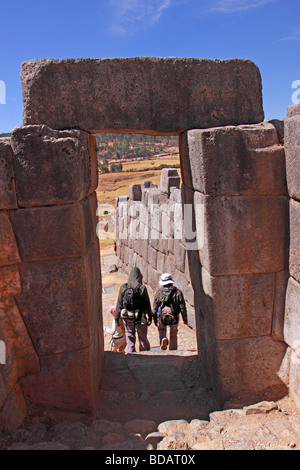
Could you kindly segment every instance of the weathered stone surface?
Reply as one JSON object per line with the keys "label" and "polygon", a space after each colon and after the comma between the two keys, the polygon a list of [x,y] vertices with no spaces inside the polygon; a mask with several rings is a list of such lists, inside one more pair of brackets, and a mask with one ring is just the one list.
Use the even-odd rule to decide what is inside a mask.
{"label": "weathered stone surface", "polygon": [[213,316],[213,322],[216,339],[224,339],[243,338],[267,335],[271,333],[274,298],[275,282],[275,274],[260,274],[237,276],[222,276],[212,277],[202,268],[202,279],[204,292],[212,299],[212,307],[211,312]]}
{"label": "weathered stone surface", "polygon": [[26,405],[22,391],[18,383],[13,388],[9,395],[3,408],[0,413],[0,431],[9,432],[16,430],[20,426],[21,426],[25,418],[27,410],[26,409]]}
{"label": "weathered stone surface", "polygon": [[216,354],[219,372],[219,378],[221,386],[221,392],[222,398],[226,401],[231,397],[245,391],[249,394],[254,393],[260,394],[264,397],[264,391],[272,387],[282,387],[282,397],[287,393],[287,389],[278,376],[282,360],[285,354],[286,348],[286,344],[279,341],[273,341],[269,336],[262,336],[260,337],[230,340],[217,340],[216,345]]}
{"label": "weathered stone surface", "polygon": [[22,289],[20,279],[19,271],[17,265],[12,265],[10,266],[0,267],[0,298],[4,298],[10,296],[16,295],[20,293]]}
{"label": "weathered stone surface", "polygon": [[17,204],[15,187],[13,165],[13,154],[10,143],[10,139],[4,138],[0,138],[0,209],[13,209],[17,208]]}
{"label": "weathered stone surface", "polygon": [[142,192],[141,185],[139,184],[136,184],[129,186],[129,199],[130,199],[134,201],[141,201],[142,199]]}
{"label": "weathered stone surface", "polygon": [[4,299],[0,299],[0,340],[4,342],[6,347],[5,364],[0,365],[0,410],[8,393],[21,377],[38,372],[39,370],[39,362],[31,340],[20,313],[13,297]]}
{"label": "weathered stone surface", "polygon": [[148,246],[148,254],[147,259],[148,257],[148,262],[151,266],[152,268],[156,269],[157,267],[157,254],[158,252],[149,245]]}
{"label": "weathered stone surface", "polygon": [[274,402],[263,401],[254,405],[250,405],[244,408],[243,410],[246,415],[257,414],[266,414],[274,410],[277,410],[278,408],[277,404]]}
{"label": "weathered stone surface", "polygon": [[90,159],[90,187],[89,194],[96,190],[98,186],[99,181],[98,180],[98,171],[97,150],[97,145],[96,140],[94,136],[88,133],[87,135],[88,147],[88,151]]}
{"label": "weathered stone surface", "polygon": [[288,202],[286,198],[269,196],[261,197],[249,197],[243,196],[235,197],[223,196],[219,197],[205,196],[196,191],[194,195],[198,241],[202,266],[212,275],[275,272],[284,270],[286,265],[287,227]]}
{"label": "weathered stone surface", "polygon": [[182,240],[174,240],[174,251],[175,267],[180,271],[184,273],[185,271],[185,259],[186,251],[184,246],[181,241]]}
{"label": "weathered stone surface", "polygon": [[260,124],[249,126],[231,126],[202,130],[192,130],[187,133],[187,143],[189,150],[189,155],[193,188],[205,194],[216,195],[287,195],[285,165],[285,155],[283,146],[279,144],[276,129],[270,124],[265,122]]}
{"label": "weathered stone surface", "polygon": [[11,225],[8,213],[2,210],[0,213],[0,266],[5,266],[15,264],[20,262],[19,251],[16,242],[14,233]]}
{"label": "weathered stone surface", "polygon": [[291,277],[290,277],[288,282],[286,294],[286,302],[284,324],[284,340],[294,351],[299,349],[300,345],[300,283],[299,283]]}
{"label": "weathered stone surface", "polygon": [[98,341],[94,340],[90,347],[73,351],[42,357],[40,359],[41,370],[39,374],[28,376],[21,380],[24,394],[34,403],[66,410],[94,413],[97,406],[97,392],[102,370],[102,358],[99,353],[99,346]]}
{"label": "weathered stone surface", "polygon": [[86,198],[84,201],[77,203],[51,207],[31,208],[18,210],[11,214],[11,219],[23,262],[33,261],[70,258],[84,255],[87,251],[91,241],[94,231],[94,226],[92,218],[96,216],[96,212],[92,214],[89,202]]}
{"label": "weathered stone surface", "polygon": [[[35,347],[39,355],[52,354],[87,347],[90,343],[93,330],[95,326],[95,312],[92,312],[90,307],[91,299],[90,289],[88,285],[90,274],[87,265],[88,261],[87,257],[63,260],[25,263],[21,265],[20,273],[22,278],[23,290],[18,298],[18,302],[25,322]],[[62,279],[64,287],[62,289]]]}
{"label": "weathered stone surface", "polygon": [[[290,202],[290,218],[289,216],[290,222],[290,258],[289,262],[290,274],[300,283],[300,202],[295,201],[291,199]],[[300,153],[299,158],[300,160]]]}
{"label": "weathered stone surface", "polygon": [[65,204],[79,201],[95,190],[96,182],[91,170],[96,165],[92,165],[91,158],[89,154],[89,145],[88,134],[80,130],[56,131],[51,129],[44,125],[38,126],[28,126],[15,128],[12,133],[11,142],[14,153],[14,167],[19,207],[27,207],[53,205]]}
{"label": "weathered stone surface", "polygon": [[149,433],[154,432],[156,431],[157,427],[157,426],[156,422],[150,420],[138,419],[132,419],[134,420],[127,421],[124,425],[125,430],[130,434],[140,434],[145,438]]}
{"label": "weathered stone surface", "polygon": [[260,74],[255,64],[248,60],[216,60],[185,58],[163,58],[141,57],[139,58],[104,59],[77,59],[55,60],[50,59],[34,60],[23,63],[21,73],[24,106],[23,121],[25,125],[42,123],[57,129],[77,127],[92,131],[115,130],[127,130],[146,131],[154,133],[178,133],[187,129],[202,128],[231,124],[262,122],[263,117]]}
{"label": "weathered stone surface", "polygon": [[290,370],[289,385],[292,397],[293,397],[295,401],[298,408],[299,410],[300,408],[300,360],[299,349],[298,352],[292,351],[290,365]]}
{"label": "weathered stone surface", "polygon": [[149,264],[148,265],[147,270],[147,274],[148,284],[154,288],[158,287],[158,282],[160,278],[161,273],[160,273]]}
{"label": "weathered stone surface", "polygon": [[300,115],[300,103],[292,105],[291,105],[287,107],[287,118],[289,118]]}
{"label": "weathered stone surface", "polygon": [[19,450],[24,451],[28,450],[29,451],[62,451],[71,450],[69,447],[59,442],[55,442],[51,441],[52,442],[40,442],[32,444],[20,443],[16,443],[11,445],[8,449],[8,450],[13,451],[17,451]]}
{"label": "weathered stone surface", "polygon": [[285,133],[285,143],[286,163],[287,183],[289,195],[296,200],[300,200],[300,183],[299,179],[300,169],[300,149],[299,151],[300,143],[300,112],[299,107],[295,107],[288,113],[288,117],[285,121],[284,129]]}
{"label": "weathered stone surface", "polygon": [[283,271],[275,274],[276,278],[275,279],[275,293],[273,314],[272,327],[272,338],[280,341],[284,341],[283,335],[284,321],[285,310],[286,294],[287,285],[289,277],[289,273],[287,269],[287,271]]}
{"label": "weathered stone surface", "polygon": [[171,187],[178,188],[180,187],[180,181],[181,181],[180,177],[176,168],[163,168],[161,172],[160,186],[160,190],[170,195],[170,191]]}

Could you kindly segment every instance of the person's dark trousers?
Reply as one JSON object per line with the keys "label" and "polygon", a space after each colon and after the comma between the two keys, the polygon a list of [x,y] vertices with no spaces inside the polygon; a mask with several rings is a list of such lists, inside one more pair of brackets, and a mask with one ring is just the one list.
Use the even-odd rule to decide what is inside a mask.
{"label": "person's dark trousers", "polygon": [[139,351],[146,351],[150,350],[150,344],[147,335],[148,326],[145,324],[136,324],[134,321],[125,319],[127,320],[123,320],[125,328],[125,333],[127,345],[126,348],[126,353],[136,352],[135,344],[136,342],[136,333],[139,340]]}

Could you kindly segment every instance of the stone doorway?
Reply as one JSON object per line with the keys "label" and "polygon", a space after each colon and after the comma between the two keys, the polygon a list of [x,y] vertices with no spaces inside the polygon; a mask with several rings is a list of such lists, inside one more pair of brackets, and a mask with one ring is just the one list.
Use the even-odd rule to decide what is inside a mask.
{"label": "stone doorway", "polygon": [[[177,286],[183,292],[186,302],[189,326],[184,326],[181,318],[179,333],[179,350],[197,351],[195,329],[194,300],[188,267],[188,261],[186,252],[182,219],[181,178],[178,136],[156,136],[136,134],[101,134],[96,136],[101,152],[99,157],[100,163],[99,185],[97,193],[98,203],[98,214],[101,219],[97,226],[97,233],[100,239],[103,290],[102,297],[104,307],[103,316],[106,327],[111,323],[111,316],[107,313],[110,305],[116,301],[120,284],[126,282],[131,268],[135,266],[140,269],[149,294],[151,305],[153,304],[154,296],[159,286],[158,282],[161,274],[168,271],[172,274]],[[153,322],[148,331],[148,335],[152,349],[159,349],[158,331]],[[120,148],[124,148],[125,154],[116,159],[113,153],[114,147],[118,153]],[[107,333],[104,338],[105,350],[110,350],[110,338]],[[121,172],[115,172],[115,163],[123,165]],[[105,157],[107,153],[111,156],[108,167]],[[113,252],[113,241],[116,241],[116,253]],[[109,153],[105,145],[109,145]],[[109,165],[113,165],[112,172]]]}
{"label": "stone doorway", "polygon": [[[95,192],[97,186],[94,132],[136,132],[179,135],[185,201],[193,204],[195,225],[203,236],[200,249],[189,254],[189,264],[193,269],[194,292],[197,296],[198,334],[203,346],[199,352],[200,362],[211,375],[209,380],[223,402],[240,393],[283,393],[280,369],[286,347],[279,334],[286,268],[287,222],[287,198],[285,182],[284,153],[275,125],[263,122],[260,72],[251,61],[234,59],[226,61],[195,59],[130,58],[120,59],[37,60],[23,63],[21,74],[24,103],[23,127],[13,130],[8,160],[12,175],[6,188],[12,199],[2,208],[9,211],[11,230],[17,241],[18,252],[9,271],[15,280],[9,290],[24,318],[39,366],[31,369],[26,366],[22,381],[23,390],[34,402],[67,409],[94,410],[103,364],[102,316],[100,310],[100,273],[95,236],[96,211]],[[46,230],[52,220],[61,231]]]}

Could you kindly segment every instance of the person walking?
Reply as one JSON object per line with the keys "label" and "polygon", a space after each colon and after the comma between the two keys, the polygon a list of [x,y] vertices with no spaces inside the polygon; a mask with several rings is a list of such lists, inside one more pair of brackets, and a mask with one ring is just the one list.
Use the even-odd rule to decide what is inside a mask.
{"label": "person walking", "polygon": [[115,321],[118,326],[122,320],[125,328],[126,346],[125,354],[131,353],[136,351],[135,345],[136,341],[136,334],[138,337],[140,351],[146,351],[150,350],[150,344],[147,337],[148,327],[152,321],[152,312],[151,305],[147,289],[145,285],[143,285],[143,277],[141,271],[135,266],[131,271],[128,278],[128,282],[120,287],[115,314]]}
{"label": "person walking", "polygon": [[[165,273],[161,275],[159,283],[160,287],[156,293],[153,304],[153,319],[155,324],[158,328],[160,346],[162,350],[166,350],[168,346],[170,350],[176,350],[178,345],[178,329],[180,314],[181,314],[184,324],[188,324],[186,306],[183,294],[174,284],[171,274]],[[167,329],[169,326],[170,340],[167,337]]]}

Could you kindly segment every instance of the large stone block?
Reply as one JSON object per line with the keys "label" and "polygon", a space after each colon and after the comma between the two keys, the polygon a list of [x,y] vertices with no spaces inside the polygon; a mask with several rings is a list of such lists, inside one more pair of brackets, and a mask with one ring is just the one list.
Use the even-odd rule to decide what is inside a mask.
{"label": "large stone block", "polygon": [[160,273],[149,264],[148,263],[147,270],[147,277],[148,283],[151,287],[151,288],[155,290],[159,287],[158,283],[160,278],[161,273]]}
{"label": "large stone block", "polygon": [[295,201],[291,199],[290,202],[290,259],[289,263],[290,273],[299,283],[300,281],[300,202]]}
{"label": "large stone block", "polygon": [[180,240],[174,240],[174,253],[175,263],[175,267],[183,273],[185,272],[185,265],[186,251],[185,247]]}
{"label": "large stone block", "polygon": [[272,338],[280,341],[284,341],[284,334],[283,336],[284,326],[285,306],[287,285],[289,277],[289,270],[275,273],[276,278],[275,285],[275,293],[273,314],[272,327]]}
{"label": "large stone block", "polygon": [[195,191],[194,197],[198,242],[200,252],[201,264],[212,275],[247,274],[275,272],[284,270],[286,265],[288,202],[286,198],[269,196],[261,197],[241,196],[237,197],[217,196],[205,196]]}
{"label": "large stone block", "polygon": [[0,213],[0,266],[5,266],[15,264],[20,262],[20,258],[18,248],[13,230],[10,221],[8,213],[2,210]]}
{"label": "large stone block", "polygon": [[79,130],[57,131],[51,129],[46,126],[28,126],[15,128],[12,133],[11,142],[14,153],[14,166],[18,203],[20,207],[29,207],[65,204],[80,201],[96,189],[91,170],[93,167],[89,153],[89,138],[87,133]]}
{"label": "large stone block", "polygon": [[21,209],[16,211],[11,214],[11,220],[18,243],[22,260],[26,262],[33,261],[47,260],[83,256],[87,251],[93,238],[95,238],[94,229],[93,216],[89,202],[86,198],[84,201],[74,204],[70,204],[58,206],[35,208]]}
{"label": "large stone block", "polygon": [[250,60],[233,59],[229,60],[217,60],[186,58],[167,58],[139,57],[134,58],[100,59],[74,59],[58,60],[46,59],[29,61],[22,64],[21,75],[24,107],[23,118],[24,125],[43,123],[53,128],[58,129],[78,127],[89,131],[118,130],[132,130],[156,133],[178,133],[187,129],[202,128],[231,124],[259,122],[263,120],[261,81],[259,70]]}
{"label": "large stone block", "polygon": [[89,286],[91,273],[89,255],[84,257],[62,260],[25,263],[21,265],[20,271],[23,288],[21,295],[17,299],[26,325],[39,356],[63,352],[86,347],[90,345],[93,332],[99,326],[97,317],[90,305],[96,301],[90,298],[91,292]]}
{"label": "large stone block", "polygon": [[129,199],[135,201],[141,201],[142,199],[142,192],[141,185],[139,184],[135,184],[130,186],[129,187]]}
{"label": "large stone block", "polygon": [[285,142],[286,164],[287,182],[288,190],[290,197],[295,199],[300,200],[300,180],[299,176],[300,172],[300,110],[299,106],[294,106],[296,107],[291,107],[292,109],[288,111],[288,116],[284,122]]}
{"label": "large stone block", "polygon": [[157,256],[158,252],[153,248],[151,247],[153,246],[148,245],[147,249],[148,253],[147,258],[149,264],[155,269],[157,268]]}
{"label": "large stone block", "polygon": [[273,309],[275,290],[275,274],[264,274],[224,276],[212,277],[202,268],[202,280],[204,293],[212,299],[211,306],[211,313],[213,317],[214,332],[217,339],[225,339],[242,338],[271,335]]}
{"label": "large stone block", "polygon": [[98,241],[96,239],[91,246],[85,258],[86,267],[86,271],[87,297],[89,312],[89,318],[92,335],[93,331],[99,329],[102,334],[103,331],[102,320],[102,282],[100,260],[100,249]]}
{"label": "large stone block", "polygon": [[4,299],[0,299],[0,340],[4,342],[5,346],[5,364],[0,365],[0,374],[1,378],[0,383],[0,410],[7,395],[21,377],[35,373],[39,371],[39,361],[31,340],[21,315],[13,297]]}
{"label": "large stone block", "polygon": [[17,208],[17,203],[15,186],[13,166],[13,154],[10,143],[10,139],[5,138],[1,138],[0,141],[0,209],[13,209]]}
{"label": "large stone block", "polygon": [[20,386],[19,384],[16,384],[11,391],[0,413],[0,431],[5,433],[14,431],[18,428],[22,426],[27,413],[26,403]]}
{"label": "large stone block", "polygon": [[291,277],[290,277],[288,282],[286,294],[285,319],[284,317],[284,340],[294,351],[300,349],[300,283],[299,283]]}
{"label": "large stone block", "polygon": [[97,145],[96,140],[94,136],[88,133],[87,136],[88,149],[90,160],[90,181],[91,181],[89,193],[91,193],[97,189],[99,181],[98,180],[98,170],[97,149]]}
{"label": "large stone block", "polygon": [[19,271],[17,265],[8,266],[0,267],[0,298],[3,298],[16,295],[20,293],[22,289]]}
{"label": "large stone block", "polygon": [[257,401],[262,401],[266,390],[281,392],[281,397],[287,394],[287,388],[280,378],[280,368],[286,352],[286,345],[279,341],[274,341],[268,336],[261,337],[229,340],[218,340],[216,343],[216,352],[221,390],[221,396],[224,402],[236,395],[247,393],[248,396],[253,394],[257,397]]}
{"label": "large stone block", "polygon": [[87,348],[47,356],[40,358],[41,370],[39,373],[26,377],[21,381],[24,394],[27,397],[34,403],[65,410],[94,413],[97,407],[97,395],[98,387],[102,372],[103,364],[103,357],[99,353],[99,345],[97,341],[93,341],[93,343]]}
{"label": "large stone block", "polygon": [[279,145],[276,129],[272,124],[265,122],[260,124],[250,126],[230,126],[204,130],[195,130],[187,132],[187,137],[192,180],[192,188],[205,194],[216,195],[287,195],[286,185],[285,156],[283,145]]}
{"label": "large stone block", "polygon": [[293,351],[291,355],[290,366],[289,388],[290,393],[293,398],[295,401],[297,408],[300,409],[300,362],[299,351],[297,355],[295,351]]}
{"label": "large stone block", "polygon": [[179,188],[181,179],[176,168],[163,168],[161,172],[160,186],[160,190],[164,192],[165,193],[170,194],[170,191],[171,187],[175,188]]}

